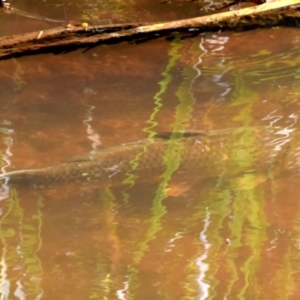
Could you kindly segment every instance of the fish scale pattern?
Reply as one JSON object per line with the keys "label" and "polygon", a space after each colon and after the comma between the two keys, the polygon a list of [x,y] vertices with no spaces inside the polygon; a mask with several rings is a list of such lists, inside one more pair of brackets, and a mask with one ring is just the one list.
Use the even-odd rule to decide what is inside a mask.
{"label": "fish scale pattern", "polygon": [[23,184],[40,188],[51,186],[83,182],[97,181],[102,185],[120,185],[127,181],[129,177],[135,178],[135,182],[152,182],[163,176],[167,172],[195,175],[200,178],[205,178],[226,174],[230,176],[245,172],[251,172],[257,170],[267,170],[278,166],[282,169],[299,169],[299,142],[298,133],[293,137],[284,135],[282,129],[249,127],[249,128],[228,129],[212,131],[205,133],[193,134],[183,138],[165,139],[158,139],[121,145],[101,150],[87,156],[79,161],[72,161],[58,165],[39,169],[19,170],[3,174],[2,177],[9,177],[9,182],[13,184]]}

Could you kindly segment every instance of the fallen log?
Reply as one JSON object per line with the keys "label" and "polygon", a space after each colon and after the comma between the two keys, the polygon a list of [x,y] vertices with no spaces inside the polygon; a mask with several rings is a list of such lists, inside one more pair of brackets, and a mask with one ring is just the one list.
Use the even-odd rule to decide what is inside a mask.
{"label": "fallen log", "polygon": [[71,24],[48,30],[44,30],[18,35],[7,36],[0,38],[0,58],[4,58],[38,52],[39,51],[52,51],[59,48],[72,47],[90,46],[102,43],[114,42],[158,35],[160,36],[176,32],[193,31],[199,32],[232,29],[237,30],[262,27],[281,26],[300,26],[300,12],[293,6],[300,4],[300,0],[280,0],[275,2],[262,4],[257,6],[224,12],[206,16],[175,21],[149,24],[149,23],[116,24],[96,26],[89,26],[85,23],[79,24]]}

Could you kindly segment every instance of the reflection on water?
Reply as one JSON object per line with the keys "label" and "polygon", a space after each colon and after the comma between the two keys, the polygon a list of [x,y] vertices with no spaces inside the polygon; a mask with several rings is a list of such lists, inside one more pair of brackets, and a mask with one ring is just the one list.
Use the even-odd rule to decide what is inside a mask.
{"label": "reflection on water", "polygon": [[[1,299],[154,299],[284,299],[297,297],[299,288],[299,225],[298,200],[299,162],[298,87],[299,51],[294,45],[299,38],[298,32],[291,29],[270,29],[258,32],[201,34],[197,37],[181,40],[179,36],[169,42],[162,39],[136,45],[129,44],[104,46],[58,56],[44,55],[0,62],[1,92],[3,96],[0,110],[1,160],[1,172],[27,168],[40,168],[57,164],[79,154],[92,152],[95,156],[99,149],[144,139],[143,149],[131,158],[122,185],[81,184],[38,190],[16,187],[3,181],[0,192],[0,287]],[[223,145],[203,148],[209,154],[193,175],[179,173],[185,147],[166,141],[166,146],[159,158],[163,167],[157,180],[139,180],[139,161],[155,141],[156,133],[170,133],[171,141],[181,138],[183,132],[204,130],[213,136],[221,135],[225,128],[231,128],[225,152],[221,151]],[[271,129],[265,139],[256,132]],[[288,45],[271,41],[284,40]]]}

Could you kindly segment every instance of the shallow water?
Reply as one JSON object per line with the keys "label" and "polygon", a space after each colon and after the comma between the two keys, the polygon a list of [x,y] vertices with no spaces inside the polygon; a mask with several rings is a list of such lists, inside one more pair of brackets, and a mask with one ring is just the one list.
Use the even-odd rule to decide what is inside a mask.
{"label": "shallow water", "polygon": [[[135,184],[135,178],[130,177],[127,185],[116,187],[100,187],[96,184],[59,187],[45,190],[18,189],[2,184],[0,208],[1,277],[0,286],[1,299],[266,299],[299,299],[299,174],[295,172],[275,177],[272,168],[267,173],[256,170],[230,177],[223,173],[194,182],[193,178],[183,178],[171,188],[177,190],[177,196],[168,196],[169,178],[176,170],[176,166],[168,166],[159,184],[149,179],[149,183]],[[299,130],[299,31],[290,27],[240,32],[207,33],[191,38],[156,39],[145,43],[102,46],[60,54],[44,54],[0,61],[0,88],[1,96],[0,127],[1,171],[18,169],[44,167],[60,163],[76,155],[111,146],[153,137],[155,133],[221,129],[251,126],[282,128],[282,139],[293,149],[297,143],[294,136]],[[182,17],[189,4],[174,1],[164,13],[151,2],[149,20]],[[29,1],[24,1],[24,7],[17,8],[54,18],[65,17],[54,12],[62,8],[62,1],[37,8]],[[36,30],[35,26],[54,26],[48,22],[25,18],[14,27],[20,30]],[[68,19],[79,18],[80,9],[68,1]],[[131,13],[137,22],[140,7],[136,4],[131,6]],[[21,16],[4,17],[15,25]],[[129,17],[124,13],[121,17],[127,22]],[[6,34],[13,30],[8,24]],[[160,11],[162,15],[154,15],[154,11]],[[144,19],[147,13],[141,10]]]}

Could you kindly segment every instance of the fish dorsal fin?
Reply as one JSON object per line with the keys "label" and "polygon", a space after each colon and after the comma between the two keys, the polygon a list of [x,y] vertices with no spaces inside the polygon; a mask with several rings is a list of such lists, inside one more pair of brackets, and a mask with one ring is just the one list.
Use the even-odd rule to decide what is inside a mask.
{"label": "fish dorsal fin", "polygon": [[[132,146],[139,145],[145,145],[149,143],[149,139],[143,139],[137,141],[125,143],[119,144],[121,145],[101,149],[95,150],[92,151],[84,154],[77,155],[71,158],[66,161],[68,163],[76,163],[92,161],[96,159],[97,155],[98,154],[102,152],[102,153],[108,151],[113,151],[115,148]],[[207,132],[203,131],[190,131],[186,132],[165,132],[159,133],[155,135],[154,140],[174,140],[184,138],[207,135]]]}
{"label": "fish dorsal fin", "polygon": [[205,131],[188,131],[186,132],[165,132],[159,133],[155,135],[155,138],[159,139],[168,140],[186,138],[198,136],[207,135],[207,132]]}
{"label": "fish dorsal fin", "polygon": [[91,161],[93,160],[93,156],[92,153],[85,153],[87,154],[83,154],[77,155],[71,158],[66,161],[68,163],[84,162]]}

